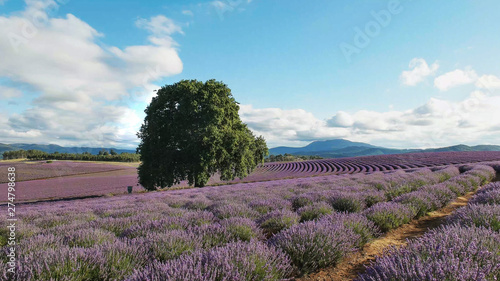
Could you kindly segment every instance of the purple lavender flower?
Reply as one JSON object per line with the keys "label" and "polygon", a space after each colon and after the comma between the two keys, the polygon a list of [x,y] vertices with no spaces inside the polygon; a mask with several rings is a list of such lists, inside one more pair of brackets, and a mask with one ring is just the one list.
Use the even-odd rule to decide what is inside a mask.
{"label": "purple lavender flower", "polygon": [[165,232],[159,233],[152,232],[147,234],[145,238],[145,243],[153,259],[160,261],[164,261],[177,258],[183,254],[191,253],[202,248],[202,237],[199,236],[192,232],[180,230],[170,230]]}
{"label": "purple lavender flower", "polygon": [[363,194],[359,193],[345,192],[339,192],[330,197],[329,200],[330,203],[334,209],[340,212],[360,212],[366,207],[365,203],[365,199]]}
{"label": "purple lavender flower", "polygon": [[333,209],[328,203],[321,201],[320,202],[316,202],[311,205],[308,205],[301,208],[297,210],[297,212],[300,216],[300,220],[301,222],[313,220],[317,219],[325,215],[331,214],[335,211]]}
{"label": "purple lavender flower", "polygon": [[266,214],[272,211],[274,211],[280,209],[291,209],[292,205],[290,201],[278,198],[268,198],[270,199],[265,199],[255,200],[249,203],[248,205],[254,210],[260,213],[261,214]]}
{"label": "purple lavender flower", "polygon": [[364,215],[357,213],[333,213],[333,214],[322,217],[320,221],[328,221],[331,223],[342,223],[346,227],[353,230],[357,234],[359,235],[359,238],[355,245],[359,248],[374,238],[380,236],[381,232],[379,228],[375,225],[375,223],[367,219]]}
{"label": "purple lavender flower", "polygon": [[363,214],[370,220],[374,222],[384,233],[390,230],[398,227],[409,222],[415,217],[415,212],[409,207],[399,203],[393,202],[382,202],[384,203],[379,203],[365,210]]}
{"label": "purple lavender flower", "polygon": [[188,255],[184,255],[174,260],[166,261],[165,263],[155,262],[151,265],[147,266],[144,270],[137,270],[126,280],[131,281],[153,280],[157,281],[162,280],[187,280],[194,281],[235,280],[276,281],[281,280],[291,277],[292,269],[289,258],[281,251],[272,247],[271,248],[260,242],[252,241],[250,242],[241,242],[231,243],[225,246],[202,251],[198,251]]}
{"label": "purple lavender flower", "polygon": [[461,208],[448,218],[448,223],[457,223],[461,225],[470,226],[481,226],[492,229],[495,231],[500,231],[500,205],[482,205],[470,204],[465,207]]}
{"label": "purple lavender flower", "polygon": [[442,207],[441,202],[431,193],[424,191],[420,190],[401,195],[394,199],[393,202],[400,203],[405,205],[413,209],[415,213],[417,218],[421,217],[432,211]]}
{"label": "purple lavender flower", "polygon": [[324,267],[335,265],[348,253],[354,249],[354,246],[359,239],[359,235],[354,233],[354,231],[346,227],[341,223],[332,223],[328,221],[309,221],[291,227],[278,233],[270,239],[269,244],[281,249],[289,255],[294,264],[302,274],[308,273]]}
{"label": "purple lavender flower", "polygon": [[257,218],[260,214],[246,205],[242,204],[227,202],[220,202],[208,208],[214,213],[214,215],[220,219],[223,219],[233,217],[238,217]]}
{"label": "purple lavender flower", "polygon": [[299,222],[299,217],[296,213],[289,210],[278,210],[271,212],[261,218],[257,221],[259,225],[264,231],[267,236],[271,236],[273,234],[277,233],[282,230],[291,227]]}
{"label": "purple lavender flower", "polygon": [[259,240],[263,240],[264,236],[263,232],[253,220],[246,218],[236,217],[225,219],[220,222],[220,223],[230,234],[233,237],[237,240],[245,241],[249,241],[253,239]]}
{"label": "purple lavender flower", "polygon": [[445,280],[473,280],[477,281],[496,280],[500,273],[500,233],[483,228],[455,226],[448,226],[439,228],[431,231],[420,238],[409,243],[407,247],[399,249],[394,249],[387,255],[380,257],[368,268],[366,273],[360,276],[355,280],[362,281],[418,280],[440,281]]}
{"label": "purple lavender flower", "polygon": [[476,194],[469,202],[469,204],[483,204],[496,205],[500,205],[500,184],[496,183],[494,183],[486,186],[479,190]]}

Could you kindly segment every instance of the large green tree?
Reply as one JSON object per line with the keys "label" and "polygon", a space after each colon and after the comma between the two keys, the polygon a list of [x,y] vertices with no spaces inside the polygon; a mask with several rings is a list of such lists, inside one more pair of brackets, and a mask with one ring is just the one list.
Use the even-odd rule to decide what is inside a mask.
{"label": "large green tree", "polygon": [[138,135],[141,140],[138,150],[141,156],[141,163],[138,169],[139,175],[139,182],[148,190],[169,187],[184,180],[188,180],[189,184],[198,187],[204,186],[212,175],[219,173],[222,180],[231,180],[237,177],[242,178],[248,175],[258,164],[263,162],[264,158],[269,152],[264,138],[255,136],[241,120],[238,114],[239,106],[233,97],[229,88],[222,82],[211,80],[204,82],[193,80],[183,80],[172,85],[166,85],[159,90],[149,106],[145,109],[146,117]]}

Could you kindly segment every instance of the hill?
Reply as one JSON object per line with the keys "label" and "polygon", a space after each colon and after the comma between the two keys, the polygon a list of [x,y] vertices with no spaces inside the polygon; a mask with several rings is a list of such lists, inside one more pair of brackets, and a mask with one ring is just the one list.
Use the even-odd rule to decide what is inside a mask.
{"label": "hill", "polygon": [[476,151],[500,151],[500,146],[496,145],[486,145],[468,146],[462,144],[448,147],[425,149],[397,149],[374,146],[366,143],[356,142],[340,139],[334,139],[336,140],[316,141],[304,147],[285,147],[283,146],[270,149],[270,155],[276,155],[280,154],[305,155],[309,156],[313,155],[325,158],[340,158],[361,156],[382,155],[398,154],[424,152],[431,152]]}

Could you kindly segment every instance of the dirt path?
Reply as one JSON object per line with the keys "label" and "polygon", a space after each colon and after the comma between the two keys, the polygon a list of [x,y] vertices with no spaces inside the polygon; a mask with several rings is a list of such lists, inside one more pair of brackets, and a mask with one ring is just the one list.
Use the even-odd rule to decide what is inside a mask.
{"label": "dirt path", "polygon": [[406,239],[412,239],[420,237],[429,230],[438,227],[443,223],[447,216],[454,212],[459,207],[465,206],[474,193],[472,192],[458,198],[447,206],[443,208],[430,213],[426,216],[391,231],[367,244],[359,251],[345,258],[344,261],[335,267],[324,269],[318,272],[305,277],[294,279],[298,281],[343,281],[352,280],[365,270],[365,266],[372,262],[376,257],[382,255],[391,246],[398,246],[407,245]]}

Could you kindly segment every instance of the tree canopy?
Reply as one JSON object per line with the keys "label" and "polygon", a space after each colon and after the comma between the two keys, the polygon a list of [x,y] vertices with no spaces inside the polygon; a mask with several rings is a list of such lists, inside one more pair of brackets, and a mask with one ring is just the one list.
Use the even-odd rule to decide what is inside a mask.
{"label": "tree canopy", "polygon": [[263,162],[264,158],[268,153],[268,148],[263,137],[256,137],[240,119],[238,114],[239,106],[233,97],[230,89],[222,82],[211,80],[204,82],[193,80],[182,80],[180,82],[162,87],[145,111],[146,115],[144,122],[138,134],[141,142],[138,148],[142,162],[138,169],[139,173],[139,182],[148,190],[169,187],[184,180],[197,187],[203,187],[212,175],[219,173],[222,180],[231,180],[237,177],[242,178],[248,175],[258,164]]}

